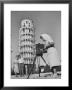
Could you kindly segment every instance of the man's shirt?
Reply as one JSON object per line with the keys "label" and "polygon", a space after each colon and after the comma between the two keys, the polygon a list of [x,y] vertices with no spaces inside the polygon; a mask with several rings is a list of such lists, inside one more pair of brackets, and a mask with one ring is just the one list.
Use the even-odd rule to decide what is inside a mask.
{"label": "man's shirt", "polygon": [[24,61],[22,57],[20,60],[19,58],[19,63],[24,63]]}

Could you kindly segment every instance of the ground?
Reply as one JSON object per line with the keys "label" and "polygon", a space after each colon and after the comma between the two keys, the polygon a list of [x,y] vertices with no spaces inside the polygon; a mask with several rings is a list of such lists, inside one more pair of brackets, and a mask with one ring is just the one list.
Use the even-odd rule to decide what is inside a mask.
{"label": "ground", "polygon": [[[50,73],[40,73],[40,77],[39,78],[39,74],[31,74],[29,77],[29,79],[61,79],[61,75],[53,75]],[[19,74],[16,78],[16,75],[12,75],[11,78],[14,79],[27,79],[28,75],[25,75],[21,77]]]}

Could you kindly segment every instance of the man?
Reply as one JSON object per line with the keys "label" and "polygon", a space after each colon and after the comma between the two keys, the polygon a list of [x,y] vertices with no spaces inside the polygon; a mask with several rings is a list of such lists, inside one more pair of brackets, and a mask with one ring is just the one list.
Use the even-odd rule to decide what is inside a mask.
{"label": "man", "polygon": [[24,62],[23,57],[22,59],[20,55],[18,62],[19,60],[19,70],[20,76],[23,76],[24,74]]}
{"label": "man", "polygon": [[46,49],[47,49],[47,53],[44,53],[43,56],[45,59],[47,63],[50,67],[52,72],[54,73],[55,67],[57,68],[58,67],[61,65],[61,62],[56,49],[54,45],[54,41],[52,39],[50,35],[46,34],[43,34],[39,37],[42,39]]}

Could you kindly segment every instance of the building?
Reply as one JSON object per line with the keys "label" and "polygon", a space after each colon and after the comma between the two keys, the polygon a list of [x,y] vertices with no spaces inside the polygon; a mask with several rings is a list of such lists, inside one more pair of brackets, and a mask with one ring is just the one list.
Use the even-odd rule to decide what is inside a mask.
{"label": "building", "polygon": [[35,33],[34,24],[32,20],[28,18],[29,19],[25,19],[21,21],[21,27],[19,31],[19,52],[24,61],[24,73],[26,73],[26,74],[30,72],[28,71],[30,71],[33,64],[34,59],[35,55]]}

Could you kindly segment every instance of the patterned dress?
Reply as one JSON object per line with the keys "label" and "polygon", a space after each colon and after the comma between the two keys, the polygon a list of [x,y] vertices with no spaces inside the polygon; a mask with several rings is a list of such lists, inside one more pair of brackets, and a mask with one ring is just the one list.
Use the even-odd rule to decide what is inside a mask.
{"label": "patterned dress", "polygon": [[14,66],[14,71],[15,75],[17,73],[19,73],[18,63],[15,59]]}

